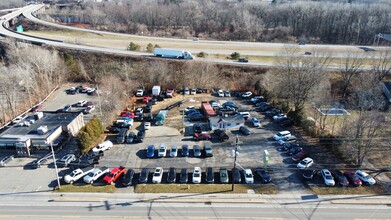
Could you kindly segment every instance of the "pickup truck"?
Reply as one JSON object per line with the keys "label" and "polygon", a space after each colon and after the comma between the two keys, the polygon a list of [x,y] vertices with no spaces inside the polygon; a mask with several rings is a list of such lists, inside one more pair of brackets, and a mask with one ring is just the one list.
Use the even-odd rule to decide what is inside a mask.
{"label": "pickup truck", "polygon": [[109,168],[105,167],[101,167],[103,168],[96,168],[92,171],[87,174],[83,179],[85,183],[91,184],[105,174],[109,172]]}
{"label": "pickup truck", "polygon": [[77,181],[86,175],[94,170],[94,168],[92,167],[88,167],[86,168],[73,170],[70,174],[65,175],[64,178],[63,178],[66,183],[72,184],[76,181]]}

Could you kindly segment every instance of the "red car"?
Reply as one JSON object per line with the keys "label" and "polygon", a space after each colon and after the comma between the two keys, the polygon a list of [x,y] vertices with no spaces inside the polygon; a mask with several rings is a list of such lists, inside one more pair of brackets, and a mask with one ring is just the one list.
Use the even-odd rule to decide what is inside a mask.
{"label": "red car", "polygon": [[193,139],[198,141],[199,140],[209,140],[211,139],[211,135],[207,133],[196,133],[193,135]]}
{"label": "red car", "polygon": [[37,112],[43,109],[44,106],[41,104],[39,105],[38,105],[34,107],[33,107],[32,111],[33,109],[33,112]]}
{"label": "red car", "polygon": [[124,117],[132,118],[133,120],[134,116],[134,113],[132,112],[125,111],[121,112],[121,115],[119,116]]}
{"label": "red car", "polygon": [[120,167],[113,168],[108,174],[107,173],[103,180],[106,184],[112,184],[114,182],[126,172],[128,170],[124,167],[120,166]]}
{"label": "red car", "polygon": [[349,182],[353,184],[355,186],[361,186],[362,184],[362,182],[354,172],[351,172],[348,171],[344,172],[344,174],[347,178]]}
{"label": "red car", "polygon": [[297,162],[303,159],[308,156],[308,153],[307,153],[303,151],[300,152],[292,156],[292,160],[296,162]]}
{"label": "red car", "polygon": [[143,103],[148,103],[149,101],[149,96],[144,96],[143,99]]}

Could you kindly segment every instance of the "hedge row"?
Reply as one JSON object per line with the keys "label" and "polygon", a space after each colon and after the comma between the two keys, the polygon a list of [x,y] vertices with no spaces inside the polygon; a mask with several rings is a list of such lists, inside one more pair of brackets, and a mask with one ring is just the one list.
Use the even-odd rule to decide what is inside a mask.
{"label": "hedge row", "polygon": [[81,152],[81,154],[85,154],[86,153],[92,148],[93,148],[96,142],[100,137],[104,130],[101,124],[101,122],[95,115],[79,132],[78,137],[80,141],[79,148]]}

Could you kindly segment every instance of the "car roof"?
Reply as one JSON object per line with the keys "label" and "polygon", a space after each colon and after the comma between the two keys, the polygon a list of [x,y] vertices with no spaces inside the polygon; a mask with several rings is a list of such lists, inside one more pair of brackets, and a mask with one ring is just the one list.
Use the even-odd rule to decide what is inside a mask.
{"label": "car roof", "polygon": [[283,135],[286,134],[290,134],[290,132],[288,131],[280,131],[279,133]]}

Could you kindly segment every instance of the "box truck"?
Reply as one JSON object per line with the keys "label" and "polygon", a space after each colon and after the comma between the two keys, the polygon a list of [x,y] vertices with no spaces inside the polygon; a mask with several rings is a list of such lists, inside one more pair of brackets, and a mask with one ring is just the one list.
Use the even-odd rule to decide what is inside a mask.
{"label": "box truck", "polygon": [[187,51],[177,50],[166,49],[160,48],[155,48],[154,51],[154,56],[159,57],[171,58],[184,59],[193,59],[193,57],[191,53]]}
{"label": "box truck", "polygon": [[155,96],[159,96],[161,89],[161,87],[159,86],[154,86],[152,89],[152,94]]}

